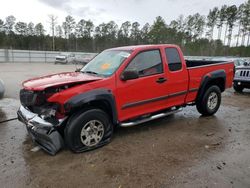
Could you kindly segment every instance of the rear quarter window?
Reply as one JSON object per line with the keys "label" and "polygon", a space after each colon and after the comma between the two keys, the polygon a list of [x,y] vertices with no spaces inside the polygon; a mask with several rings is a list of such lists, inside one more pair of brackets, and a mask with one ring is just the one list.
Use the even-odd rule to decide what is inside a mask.
{"label": "rear quarter window", "polygon": [[175,48],[166,48],[165,51],[167,59],[168,66],[170,71],[177,71],[182,69],[182,64],[180,56],[177,49]]}

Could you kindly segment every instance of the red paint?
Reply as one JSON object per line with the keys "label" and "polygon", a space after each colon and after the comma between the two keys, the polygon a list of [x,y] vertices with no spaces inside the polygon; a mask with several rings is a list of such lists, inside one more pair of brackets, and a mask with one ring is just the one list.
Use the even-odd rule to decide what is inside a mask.
{"label": "red paint", "polygon": [[58,86],[68,84],[82,82],[87,82],[92,81],[99,80],[102,78],[98,77],[80,73],[78,72],[66,72],[64,73],[49,75],[45,76],[31,79],[26,81],[22,84],[24,88],[31,90],[43,90],[46,88],[54,86]]}
{"label": "red paint", "polygon": [[[191,89],[198,89],[204,76],[216,70],[225,70],[227,77],[226,84],[226,88],[232,87],[233,75],[233,63],[214,65],[199,68],[195,68],[187,70],[185,61],[182,53],[179,47],[175,45],[147,45],[145,46],[133,46],[117,48],[121,50],[129,50],[133,51],[132,53],[112,76],[106,78],[102,78],[81,73],[66,73],[56,74],[29,80],[23,83],[24,88],[32,90],[42,90],[48,87],[62,85],[72,83],[80,83],[80,84],[55,94],[46,100],[49,102],[55,102],[63,105],[65,103],[73,96],[98,88],[103,88],[111,90],[116,100],[118,118],[120,122],[140,115],[160,110],[166,108],[179,105],[183,105],[189,102],[193,102],[197,96],[197,92],[187,92]],[[163,64],[164,72],[160,74],[149,76],[127,81],[122,81],[120,77],[125,68],[130,62],[139,52],[152,49],[159,49],[161,53]],[[168,47],[176,48],[181,56],[182,66],[181,70],[174,72],[169,71],[165,52],[165,48],[170,48]],[[121,107],[126,104],[170,95],[176,93],[184,92],[187,91],[185,94],[153,102],[124,109]],[[162,77],[167,78],[167,81],[162,84],[156,83],[156,80]]]}

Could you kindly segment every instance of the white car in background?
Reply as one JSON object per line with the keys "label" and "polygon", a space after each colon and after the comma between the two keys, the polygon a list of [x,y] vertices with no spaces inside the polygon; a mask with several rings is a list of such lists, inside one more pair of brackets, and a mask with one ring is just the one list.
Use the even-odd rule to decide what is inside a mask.
{"label": "white car in background", "polygon": [[0,81],[0,99],[3,98],[5,90],[3,81],[1,79]]}
{"label": "white car in background", "polygon": [[96,55],[97,54],[85,54],[83,55],[76,55],[75,62],[73,63],[79,64],[84,66],[90,62]]}
{"label": "white car in background", "polygon": [[55,57],[56,58],[55,60],[55,64],[66,64],[71,63],[69,64],[75,63],[75,58],[76,60],[75,54],[71,53],[61,53],[61,54]]}

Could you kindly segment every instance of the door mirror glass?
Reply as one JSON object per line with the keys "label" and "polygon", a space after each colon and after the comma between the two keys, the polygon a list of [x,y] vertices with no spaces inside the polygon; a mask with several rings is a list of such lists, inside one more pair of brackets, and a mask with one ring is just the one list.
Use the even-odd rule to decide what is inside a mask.
{"label": "door mirror glass", "polygon": [[126,81],[127,80],[131,80],[139,78],[139,75],[137,70],[125,70],[121,76],[121,80]]}

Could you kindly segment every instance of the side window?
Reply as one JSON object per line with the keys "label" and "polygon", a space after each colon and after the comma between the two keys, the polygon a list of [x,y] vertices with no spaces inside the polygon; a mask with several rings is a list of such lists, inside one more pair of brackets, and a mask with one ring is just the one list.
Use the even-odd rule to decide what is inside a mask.
{"label": "side window", "polygon": [[166,48],[165,50],[168,63],[168,68],[169,66],[170,71],[177,71],[182,69],[182,63],[178,52],[176,48]]}
{"label": "side window", "polygon": [[152,75],[161,73],[163,72],[163,68],[160,51],[158,50],[150,50],[152,51],[147,51],[139,53],[130,63],[126,69],[127,70],[137,70],[139,74],[140,77]]}

